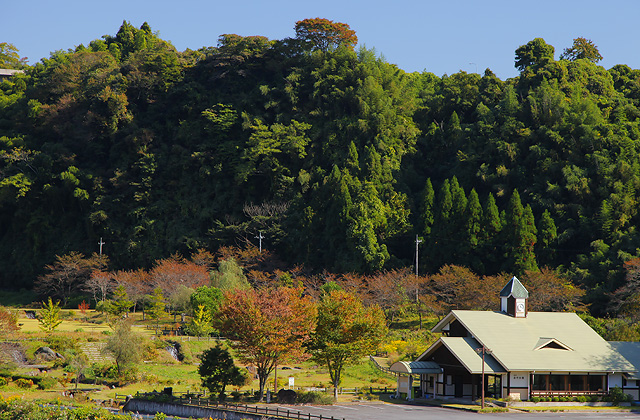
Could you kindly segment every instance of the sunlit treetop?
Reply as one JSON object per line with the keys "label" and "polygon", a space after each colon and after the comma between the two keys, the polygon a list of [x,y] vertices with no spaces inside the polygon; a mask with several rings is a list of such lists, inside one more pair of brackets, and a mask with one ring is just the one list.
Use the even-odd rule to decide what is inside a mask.
{"label": "sunlit treetop", "polygon": [[296,22],[295,28],[296,34],[296,38],[311,45],[313,49],[318,49],[322,51],[327,51],[338,48],[340,46],[344,46],[350,49],[354,48],[358,41],[355,31],[350,28],[348,24],[337,22],[322,18],[315,18],[311,19],[307,19]]}
{"label": "sunlit treetop", "polygon": [[586,59],[594,63],[600,62],[603,58],[596,45],[590,40],[582,37],[579,37],[573,40],[573,45],[569,48],[565,48],[560,58],[572,61],[580,59]]}

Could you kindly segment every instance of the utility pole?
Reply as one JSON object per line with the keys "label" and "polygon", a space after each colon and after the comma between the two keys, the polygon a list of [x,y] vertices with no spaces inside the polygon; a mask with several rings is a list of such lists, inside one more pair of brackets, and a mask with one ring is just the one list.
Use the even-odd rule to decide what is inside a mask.
{"label": "utility pole", "polygon": [[477,352],[482,354],[482,368],[481,385],[482,389],[481,394],[481,408],[484,409],[485,407],[485,354],[492,354],[491,350],[486,348],[483,344],[481,348],[477,348],[476,351]]}
{"label": "utility pole", "polygon": [[418,263],[418,258],[419,254],[418,252],[419,244],[422,242],[416,233],[416,241],[415,239],[416,245],[415,265],[416,287],[415,293],[416,303],[416,308],[419,315],[420,329],[422,329],[422,315],[420,310],[419,299],[419,286]]}
{"label": "utility pole", "polygon": [[102,253],[102,249],[104,244],[106,244],[105,241],[104,243],[102,238],[101,236],[99,243],[98,241],[99,247],[99,254],[101,257]]}
{"label": "utility pole", "polygon": [[416,243],[415,266],[415,274],[417,278],[418,276],[418,245],[423,241],[419,239],[417,233],[415,243]]}
{"label": "utility pole", "polygon": [[261,254],[262,248],[262,240],[264,237],[261,232],[262,231],[259,231],[259,235],[254,237],[257,239],[259,239],[259,251]]}

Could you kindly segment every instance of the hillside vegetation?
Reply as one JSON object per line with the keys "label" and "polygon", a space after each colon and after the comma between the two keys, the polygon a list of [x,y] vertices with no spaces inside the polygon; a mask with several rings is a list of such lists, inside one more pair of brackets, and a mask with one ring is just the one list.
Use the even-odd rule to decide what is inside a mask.
{"label": "hillside vegetation", "polygon": [[26,71],[0,83],[0,287],[30,287],[55,257],[75,251],[90,254],[102,237],[113,269],[151,268],[152,262],[176,253],[189,255],[202,248],[214,251],[225,245],[246,245],[262,234],[265,246],[289,262],[311,270],[370,274],[412,265],[417,235],[421,238],[420,272],[434,274],[449,263],[467,267],[480,276],[536,272],[543,267],[557,270],[585,289],[596,313],[616,311],[608,295],[626,284],[624,263],[639,257],[638,192],[640,185],[640,72],[621,64],[607,70],[597,64],[600,56],[592,42],[579,38],[556,60],[554,47],[537,38],[517,49],[515,64],[521,74],[503,82],[488,69],[482,74],[458,73],[439,77],[431,73],[407,73],[364,48],[353,50],[357,40],[346,24],[314,32],[313,20],[297,22],[295,39],[272,40],[259,36],[220,35],[217,46],[180,52],[145,25],[138,29],[125,21],[117,33],[52,55],[32,67],[14,61]]}

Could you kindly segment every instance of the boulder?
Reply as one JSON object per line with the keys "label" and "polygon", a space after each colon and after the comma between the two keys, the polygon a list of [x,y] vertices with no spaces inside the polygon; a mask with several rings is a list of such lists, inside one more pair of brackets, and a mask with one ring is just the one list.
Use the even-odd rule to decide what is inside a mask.
{"label": "boulder", "polygon": [[37,349],[34,354],[35,356],[47,361],[51,361],[57,359],[63,359],[65,358],[61,354],[54,351],[51,348],[44,346]]}

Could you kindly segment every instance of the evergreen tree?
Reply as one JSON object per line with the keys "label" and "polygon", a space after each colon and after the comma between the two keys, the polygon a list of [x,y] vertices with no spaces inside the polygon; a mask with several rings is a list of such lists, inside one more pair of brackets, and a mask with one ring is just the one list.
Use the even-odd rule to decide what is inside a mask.
{"label": "evergreen tree", "polygon": [[536,253],[541,264],[541,267],[551,264],[555,253],[553,248],[553,244],[557,237],[557,229],[553,219],[549,211],[545,209],[538,222],[538,229],[537,251]]}
{"label": "evergreen tree", "polygon": [[493,194],[489,193],[483,209],[482,229],[480,239],[480,250],[483,257],[486,270],[490,273],[496,273],[500,270],[503,259],[502,256],[503,251],[502,234],[501,236],[503,226],[499,211]]}
{"label": "evergreen tree", "polygon": [[483,256],[478,254],[479,247],[481,243],[481,237],[483,218],[483,213],[477,192],[473,188],[469,194],[465,214],[466,230],[465,251],[464,260],[467,261],[467,266],[477,272],[482,272],[482,260]]}
{"label": "evergreen tree", "polygon": [[435,195],[432,183],[430,178],[428,178],[422,193],[419,211],[419,230],[420,234],[426,237],[430,236],[434,220],[434,201]]}
{"label": "evergreen tree", "polygon": [[450,188],[450,181],[446,178],[440,188],[436,204],[436,209],[433,228],[429,243],[429,258],[428,262],[429,267],[429,271],[435,271],[446,262],[451,253],[451,248],[456,245],[451,241],[451,224],[453,209],[452,195]]}
{"label": "evergreen tree", "polygon": [[506,248],[505,252],[506,260],[505,270],[511,269],[516,275],[520,275],[529,270],[537,270],[537,265],[534,250],[537,232],[532,211],[530,206],[523,207],[517,188],[513,192],[509,202],[505,220],[505,244]]}

